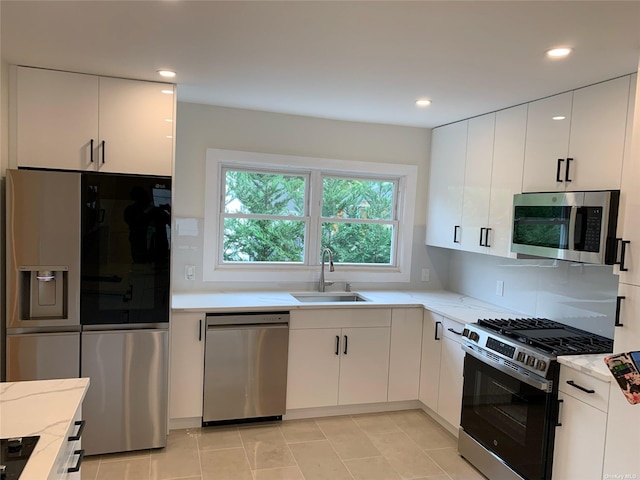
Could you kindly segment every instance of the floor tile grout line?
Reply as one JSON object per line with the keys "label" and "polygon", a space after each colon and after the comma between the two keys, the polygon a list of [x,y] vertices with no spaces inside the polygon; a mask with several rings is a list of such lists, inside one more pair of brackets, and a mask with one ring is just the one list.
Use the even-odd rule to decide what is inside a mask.
{"label": "floor tile grout line", "polygon": [[[282,424],[278,425],[278,429],[284,440],[286,447],[295,463],[298,470],[303,479],[304,480],[305,480],[305,476],[296,458],[288,443],[281,428]],[[255,480],[255,475],[254,478]]]}
{"label": "floor tile grout line", "polygon": [[197,453],[198,457],[198,462],[200,473],[200,479],[202,479],[204,475],[203,473],[202,464],[202,457],[200,451],[200,435],[195,435]]}

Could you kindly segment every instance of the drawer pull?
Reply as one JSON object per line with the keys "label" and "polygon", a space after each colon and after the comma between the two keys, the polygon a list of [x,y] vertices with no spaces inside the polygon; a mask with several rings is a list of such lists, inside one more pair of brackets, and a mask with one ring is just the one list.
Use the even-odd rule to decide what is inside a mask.
{"label": "drawer pull", "polygon": [[84,457],[85,452],[84,449],[80,449],[82,450],[76,450],[74,451],[74,455],[78,455],[78,460],[75,466],[68,469],[68,473],[73,473],[78,472],[80,471],[80,467]]}
{"label": "drawer pull", "polygon": [[76,435],[68,437],[68,441],[76,441],[80,439],[82,435],[86,422],[85,420],[81,420],[79,421],[75,421],[74,425],[79,426],[77,433],[76,434]]}
{"label": "drawer pull", "polygon": [[448,328],[447,330],[459,336],[463,336],[463,332],[461,331],[459,332],[455,330],[452,328]]}
{"label": "drawer pull", "polygon": [[577,384],[572,380],[570,380],[566,381],[567,384],[582,391],[586,393],[591,394],[595,393],[595,390],[591,389],[588,389]]}

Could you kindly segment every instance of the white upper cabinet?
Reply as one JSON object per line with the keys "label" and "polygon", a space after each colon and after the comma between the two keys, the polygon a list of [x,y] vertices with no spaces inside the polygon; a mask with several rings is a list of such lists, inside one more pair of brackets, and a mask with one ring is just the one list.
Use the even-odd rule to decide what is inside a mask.
{"label": "white upper cabinet", "polygon": [[529,103],[523,182],[523,191],[528,192],[620,189],[621,176],[629,95],[630,76],[623,77]]}
{"label": "white upper cabinet", "polygon": [[433,129],[429,186],[426,244],[432,246],[460,249],[460,245],[463,196],[468,121],[464,121]]}
{"label": "white upper cabinet", "polygon": [[485,253],[490,200],[493,152],[496,113],[493,113],[473,118],[468,121],[467,147],[464,180],[463,207],[462,219],[461,249],[467,251]]}
{"label": "white upper cabinet", "polygon": [[17,112],[16,132],[17,136],[16,153],[18,166],[31,167],[81,170],[94,169],[97,164],[96,149],[98,142],[98,104],[99,78],[94,76],[30,68],[18,67],[17,72],[17,88],[16,92]]}
{"label": "white upper cabinet", "polygon": [[16,164],[21,167],[31,167],[171,176],[173,157],[174,85],[121,79],[24,67],[16,67]]}
{"label": "white upper cabinet", "polygon": [[513,195],[521,192],[527,119],[527,105],[520,105],[496,113],[495,126],[495,135],[491,176],[491,186],[487,242],[487,253],[494,255],[506,257],[515,255],[510,252],[512,231],[513,206]]}

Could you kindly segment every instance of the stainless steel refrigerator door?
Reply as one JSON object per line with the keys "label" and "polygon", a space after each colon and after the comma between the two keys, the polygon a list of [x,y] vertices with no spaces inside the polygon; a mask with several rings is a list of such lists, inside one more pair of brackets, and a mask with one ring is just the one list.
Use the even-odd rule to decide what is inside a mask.
{"label": "stainless steel refrigerator door", "polygon": [[44,380],[66,378],[78,378],[79,374],[80,342],[80,333],[32,333],[7,336],[7,381],[19,381]]}
{"label": "stainless steel refrigerator door", "polygon": [[166,447],[168,388],[168,330],[140,330],[91,331],[82,333],[81,375],[90,378],[91,384],[83,403],[83,415],[86,420],[86,427],[82,437],[83,447],[87,455]]}
{"label": "stainless steel refrigerator door", "polygon": [[66,327],[80,325],[80,280],[81,174],[74,172],[42,171],[36,170],[7,170],[7,202],[6,206],[7,230],[7,328]]}
{"label": "stainless steel refrigerator door", "polygon": [[289,325],[249,325],[247,326],[208,326],[206,336],[203,422],[284,415],[286,408],[286,391]]}

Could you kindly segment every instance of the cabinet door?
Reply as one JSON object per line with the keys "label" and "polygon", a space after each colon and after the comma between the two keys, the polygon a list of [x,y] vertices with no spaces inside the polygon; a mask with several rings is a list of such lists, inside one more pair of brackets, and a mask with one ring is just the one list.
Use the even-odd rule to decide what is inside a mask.
{"label": "cabinet door", "polygon": [[[464,352],[459,341],[452,339],[445,333],[442,342],[442,346],[438,400],[438,414],[446,421],[457,429],[460,424],[463,384]],[[462,330],[463,327],[457,325],[451,328]],[[447,327],[447,323],[445,318],[445,332]]]}
{"label": "cabinet door", "polygon": [[464,121],[433,129],[432,139],[430,175],[426,241],[426,245],[459,249],[460,245],[464,179],[468,121]]}
{"label": "cabinet door", "polygon": [[618,237],[632,243],[626,245],[625,260],[624,265],[627,270],[621,272],[618,266],[614,267],[614,273],[619,274],[621,282],[640,286],[640,223],[638,219],[640,215],[640,97],[637,93],[637,74],[631,77],[631,94],[627,127],[627,137],[625,143],[625,151],[621,187],[620,208],[618,220]]}
{"label": "cabinet door", "polygon": [[392,309],[391,339],[389,369],[389,378],[388,401],[395,401],[414,400],[418,399],[420,374],[421,350],[423,322],[423,308],[418,308]]}
{"label": "cabinet door", "polygon": [[623,394],[614,382],[611,386],[607,421],[604,466],[602,478],[620,478],[635,479],[640,478],[640,427],[640,408],[627,402]]}
{"label": "cabinet door", "polygon": [[603,460],[606,430],[607,414],[561,391],[558,396],[561,403],[559,418],[560,426],[556,428],[553,467],[553,478],[565,480],[601,480],[603,476]]}
{"label": "cabinet door", "polygon": [[203,313],[173,313],[171,320],[170,381],[169,414],[170,419],[202,417],[203,399],[204,342],[205,317]]}
{"label": "cabinet door", "polygon": [[443,326],[443,318],[439,315],[425,310],[423,314],[423,322],[422,347],[420,377],[419,400],[428,407],[435,412],[437,412],[440,377],[441,354],[442,348]]}
{"label": "cabinet door", "polygon": [[338,404],[338,383],[340,363],[340,351],[338,347],[342,346],[341,329],[309,329],[307,330],[289,330],[289,349],[287,379],[287,409],[330,406]]}
{"label": "cabinet door", "polygon": [[569,146],[569,157],[574,159],[570,167],[570,183],[566,184],[567,190],[599,190],[620,188],[629,96],[630,76],[619,78],[580,89],[574,91],[571,124],[571,132]]}
{"label": "cabinet door", "polygon": [[365,403],[387,402],[390,337],[390,329],[385,327],[377,327],[375,328],[342,328],[342,340],[341,349],[338,403],[342,405]]}
{"label": "cabinet door", "polygon": [[98,135],[98,77],[87,75],[33,68],[17,67],[17,111],[16,126],[17,144],[16,153],[18,167],[30,167],[80,170],[95,169],[95,155],[92,162],[91,139],[97,147]]}
{"label": "cabinet door", "polygon": [[625,298],[620,301],[620,309],[619,313],[621,326],[615,327],[614,338],[614,352],[618,352],[635,351],[640,350],[640,287],[619,282],[618,295]]}
{"label": "cabinet door", "polygon": [[522,187],[524,192],[538,192],[561,191],[565,189],[564,163],[561,163],[560,182],[557,181],[558,165],[558,159],[566,159],[568,155],[569,137],[571,122],[571,115],[573,91],[529,103],[528,108],[523,183]]}
{"label": "cabinet door", "polygon": [[[174,85],[113,78],[100,77],[99,100],[100,124],[99,171],[111,172],[171,176],[172,172],[173,146]],[[168,95],[162,91],[173,92]]]}
{"label": "cabinet door", "polygon": [[487,252],[494,255],[506,257],[515,257],[515,254],[510,252],[512,230],[513,206],[513,195],[522,191],[522,176],[524,164],[524,154],[527,118],[527,104],[496,112],[495,137],[491,175],[491,192],[488,227],[490,228],[488,239],[488,247]]}
{"label": "cabinet door", "polygon": [[485,229],[488,225],[490,195],[495,123],[496,113],[493,113],[470,119],[468,123],[467,149],[465,166],[462,221],[461,242],[461,249],[470,252],[486,253],[485,238]]}

